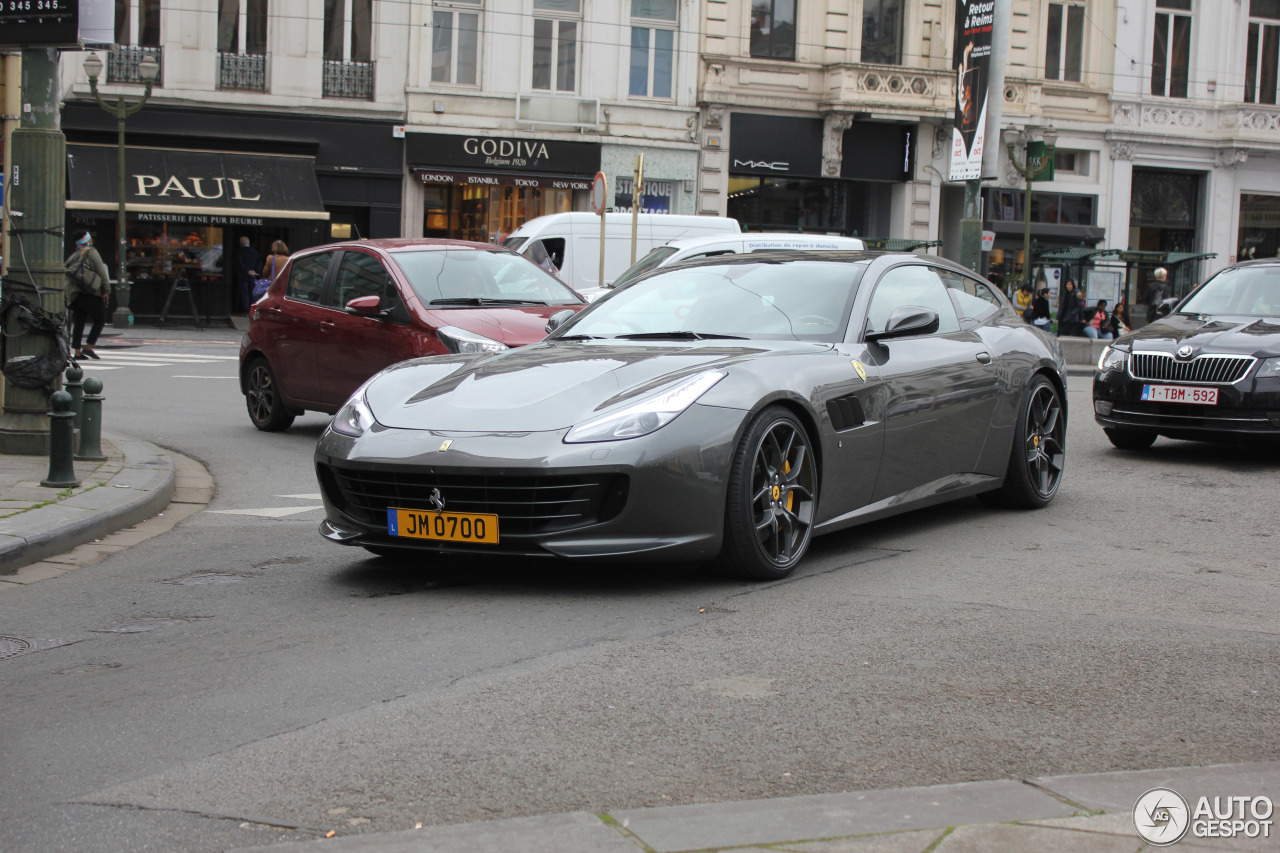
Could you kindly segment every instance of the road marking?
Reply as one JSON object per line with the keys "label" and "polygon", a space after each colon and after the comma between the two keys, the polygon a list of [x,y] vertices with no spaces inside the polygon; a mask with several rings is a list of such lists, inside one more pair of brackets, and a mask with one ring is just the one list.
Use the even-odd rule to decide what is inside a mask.
{"label": "road marking", "polygon": [[309,506],[305,507],[284,507],[230,510],[210,510],[209,512],[217,514],[226,514],[278,518],[289,516],[313,510],[322,510],[323,506]]}
{"label": "road marking", "polygon": [[172,378],[206,379],[223,379],[238,380],[239,376],[228,376],[194,375],[173,375]]}
{"label": "road marking", "polygon": [[304,500],[311,500],[320,501],[322,496],[318,493],[312,494],[277,495],[276,497]]}

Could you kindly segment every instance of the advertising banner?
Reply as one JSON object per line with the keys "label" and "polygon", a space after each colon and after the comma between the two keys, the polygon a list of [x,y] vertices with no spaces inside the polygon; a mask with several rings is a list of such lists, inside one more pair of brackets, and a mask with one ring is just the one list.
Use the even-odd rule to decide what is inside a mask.
{"label": "advertising banner", "polygon": [[953,64],[956,74],[955,123],[953,129],[953,143],[949,181],[977,180],[981,178],[988,96],[988,87],[995,0],[956,0],[956,13]]}

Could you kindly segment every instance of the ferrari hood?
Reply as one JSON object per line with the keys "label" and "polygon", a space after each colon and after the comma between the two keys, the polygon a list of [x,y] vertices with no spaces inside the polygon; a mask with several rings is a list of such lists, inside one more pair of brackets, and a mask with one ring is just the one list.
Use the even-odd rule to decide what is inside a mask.
{"label": "ferrari hood", "polygon": [[1231,317],[1213,318],[1196,315],[1170,315],[1124,337],[1119,343],[1130,343],[1135,350],[1173,352],[1182,345],[1191,345],[1196,352],[1256,355],[1265,352],[1272,354],[1280,353],[1280,326],[1273,320],[1259,318]]}
{"label": "ferrari hood", "polygon": [[712,369],[726,369],[763,356],[813,352],[829,348],[826,344],[721,341],[632,343],[615,341],[562,343],[551,341],[490,356],[441,356],[405,362],[382,373],[366,390],[366,399],[378,423],[391,428],[471,432],[532,432],[565,429],[630,399],[642,397],[680,380]]}

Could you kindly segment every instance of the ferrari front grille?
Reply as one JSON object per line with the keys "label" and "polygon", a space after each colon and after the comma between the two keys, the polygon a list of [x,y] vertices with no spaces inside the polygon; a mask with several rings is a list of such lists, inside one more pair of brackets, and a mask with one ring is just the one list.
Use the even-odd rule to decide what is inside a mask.
{"label": "ferrari front grille", "polygon": [[573,529],[613,519],[625,506],[629,478],[617,474],[543,475],[473,474],[439,474],[400,470],[374,470],[321,466],[320,481],[337,507],[355,519],[371,524],[384,525],[388,507],[435,511],[432,496],[437,492],[447,512],[499,515],[503,536],[537,535]]}
{"label": "ferrari front grille", "polygon": [[1128,360],[1130,374],[1134,379],[1167,382],[1177,382],[1230,385],[1242,379],[1252,367],[1256,359],[1250,356],[1224,355],[1200,355],[1188,361],[1177,360],[1170,353],[1142,352],[1133,352]]}

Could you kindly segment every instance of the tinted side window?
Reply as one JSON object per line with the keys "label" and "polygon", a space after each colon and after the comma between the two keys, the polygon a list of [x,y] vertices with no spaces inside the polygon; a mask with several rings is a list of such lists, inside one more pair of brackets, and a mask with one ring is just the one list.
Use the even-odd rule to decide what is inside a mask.
{"label": "tinted side window", "polygon": [[325,283],[327,274],[333,258],[333,253],[328,252],[294,260],[290,267],[290,275],[286,292],[286,298],[316,304],[325,304]]}
{"label": "tinted side window", "polygon": [[947,293],[947,289],[933,268],[920,265],[908,265],[893,268],[882,276],[872,297],[868,312],[868,324],[871,331],[883,331],[888,318],[895,309],[904,306],[914,306],[930,308],[939,314],[939,333],[959,331],[959,325],[955,309]]}
{"label": "tinted side window", "polygon": [[352,299],[364,296],[380,296],[386,302],[385,295],[388,290],[393,290],[388,272],[376,257],[362,252],[346,251],[343,256],[336,275],[335,288],[337,294],[336,307],[344,307]]}
{"label": "tinted side window", "polygon": [[946,269],[938,269],[937,273],[946,285],[961,318],[983,321],[997,313],[1001,306],[999,298],[992,287],[986,283]]}

